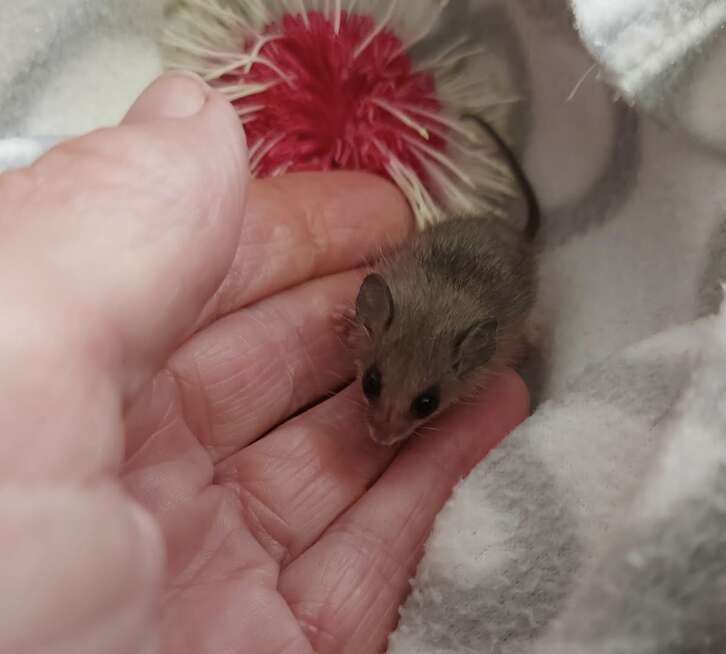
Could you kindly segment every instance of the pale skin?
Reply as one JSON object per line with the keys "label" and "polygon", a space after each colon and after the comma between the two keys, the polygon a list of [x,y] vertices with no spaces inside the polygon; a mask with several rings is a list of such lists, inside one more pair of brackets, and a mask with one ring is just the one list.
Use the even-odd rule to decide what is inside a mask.
{"label": "pale skin", "polygon": [[412,223],[406,203],[384,180],[353,173],[296,174],[273,181],[249,182],[244,137],[232,107],[196,79],[169,75],[149,87],[119,126],[64,143],[30,168],[0,175],[0,294],[4,316],[0,322],[0,578],[0,654],[180,653],[199,654],[365,654],[383,651],[434,520],[454,485],[528,413],[526,388],[514,372],[503,375],[481,398],[444,415],[430,431],[397,450],[373,445],[368,438],[352,379],[352,362],[329,320],[336,307],[352,301],[363,272],[359,268],[384,245],[404,238]]}

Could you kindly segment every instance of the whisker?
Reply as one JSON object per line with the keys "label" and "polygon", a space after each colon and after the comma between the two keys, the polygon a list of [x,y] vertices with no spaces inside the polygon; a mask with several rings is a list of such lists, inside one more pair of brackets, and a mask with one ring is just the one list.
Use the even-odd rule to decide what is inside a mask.
{"label": "whisker", "polygon": [[437,428],[429,426],[423,426],[419,428],[420,431],[424,431],[431,432],[440,433],[442,430],[439,428]]}

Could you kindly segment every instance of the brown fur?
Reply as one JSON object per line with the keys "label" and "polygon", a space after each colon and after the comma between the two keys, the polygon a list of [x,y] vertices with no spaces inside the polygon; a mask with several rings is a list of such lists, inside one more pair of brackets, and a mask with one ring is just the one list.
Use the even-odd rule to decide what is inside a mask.
{"label": "brown fur", "polygon": [[[498,218],[473,217],[451,219],[417,234],[399,250],[379,263],[375,269],[387,283],[393,302],[393,316],[385,328],[367,329],[360,319],[350,335],[360,376],[375,363],[381,371],[383,381],[380,399],[368,405],[371,434],[378,442],[392,444],[408,436],[422,424],[411,415],[411,403],[422,392],[434,385],[439,386],[441,401],[437,413],[486,384],[495,373],[516,362],[521,355],[529,317],[535,302],[537,279],[533,245]],[[497,321],[496,348],[490,360],[463,374],[457,374],[453,366],[459,337],[474,325],[485,321]]]}

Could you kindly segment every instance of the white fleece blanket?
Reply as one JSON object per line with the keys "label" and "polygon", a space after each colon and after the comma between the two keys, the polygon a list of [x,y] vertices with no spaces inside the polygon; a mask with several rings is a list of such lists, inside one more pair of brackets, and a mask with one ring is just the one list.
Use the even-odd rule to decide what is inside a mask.
{"label": "white fleece blanket", "polygon": [[[391,654],[722,654],[726,649],[726,314],[719,314],[726,261],[726,96],[725,0],[540,0],[453,0],[447,26],[451,29],[469,28],[508,57],[527,101],[520,110],[526,141],[525,162],[545,209],[542,298],[550,336],[544,354],[527,374],[540,402],[535,413],[463,481],[439,518],[390,647]],[[74,134],[118,119],[141,88],[161,69],[151,35],[160,18],[161,0],[53,0],[18,0],[0,5],[0,39],[8,56],[0,62],[0,137]],[[0,146],[0,166],[30,160],[45,143],[17,141]]]}

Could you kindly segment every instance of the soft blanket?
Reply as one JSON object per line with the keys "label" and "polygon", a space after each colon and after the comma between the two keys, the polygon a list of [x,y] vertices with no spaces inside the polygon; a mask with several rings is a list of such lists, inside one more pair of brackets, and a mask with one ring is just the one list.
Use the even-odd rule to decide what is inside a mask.
{"label": "soft blanket", "polygon": [[[725,0],[456,0],[452,1],[445,29],[469,30],[508,59],[524,99],[519,108],[524,161],[545,209],[542,304],[549,335],[541,357],[527,372],[538,402],[534,414],[463,481],[439,517],[389,649],[391,654],[605,654],[726,653],[726,311],[720,312],[726,241],[724,69],[726,65]],[[162,0],[20,0],[0,6],[0,41],[6,45],[0,67],[0,136],[64,135],[115,122],[147,81],[161,69],[152,34],[161,16]],[[48,142],[13,140],[0,147],[6,166],[31,160]]]}

